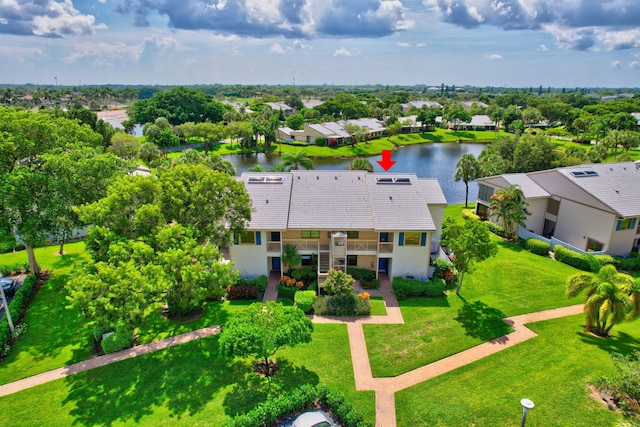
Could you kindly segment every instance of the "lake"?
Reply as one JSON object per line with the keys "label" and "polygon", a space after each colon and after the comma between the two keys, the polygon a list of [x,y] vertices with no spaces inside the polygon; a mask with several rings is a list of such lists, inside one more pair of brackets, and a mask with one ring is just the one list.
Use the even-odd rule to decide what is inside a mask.
{"label": "lake", "polygon": [[[463,154],[470,153],[477,157],[486,146],[481,144],[428,143],[401,147],[392,152],[392,158],[397,163],[387,172],[394,173],[414,173],[420,178],[434,178],[438,180],[449,204],[465,203],[465,186],[463,182],[455,182],[454,177],[456,169],[455,164]],[[234,164],[239,174],[258,164],[262,164],[265,170],[270,170],[281,160],[279,155],[258,153],[249,155],[230,155],[224,157]],[[339,160],[313,159],[314,168],[321,170],[346,170],[353,159]],[[469,201],[475,201],[478,191],[476,182],[470,182],[469,187]],[[367,157],[374,166],[374,172],[385,172],[376,162],[381,156]]]}

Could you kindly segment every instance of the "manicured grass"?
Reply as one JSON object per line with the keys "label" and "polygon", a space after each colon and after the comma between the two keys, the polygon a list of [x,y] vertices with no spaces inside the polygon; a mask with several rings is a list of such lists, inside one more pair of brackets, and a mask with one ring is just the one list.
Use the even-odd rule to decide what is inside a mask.
{"label": "manicured grass", "polygon": [[370,302],[371,310],[370,315],[375,316],[383,316],[387,315],[386,307],[383,297],[375,296],[370,297]]}
{"label": "manicured grass", "polygon": [[587,384],[591,384],[600,376],[614,374],[614,369],[609,356],[611,351],[627,353],[637,348],[640,330],[638,321],[614,327],[612,337],[607,339],[597,338],[583,332],[584,316],[578,315],[529,325],[539,336],[498,353],[395,394],[398,426],[430,425],[435,426],[518,426],[520,421],[522,410],[519,400],[525,397],[531,399],[536,405],[528,414],[526,426],[612,426],[624,420],[620,414],[608,410],[606,406],[590,398]]}
{"label": "manicured grass", "polygon": [[[418,298],[399,302],[405,321],[405,325],[363,325],[374,376],[395,376],[435,361],[510,332],[509,328],[500,319],[505,317],[581,303],[582,297],[567,299],[565,295],[565,281],[568,276],[579,270],[548,258],[535,255],[495,236],[499,246],[498,255],[477,265],[476,269],[465,275],[460,298],[452,292],[445,297],[434,299]],[[463,205],[454,205],[447,208],[446,215],[452,215],[457,218]]]}
{"label": "manicured grass", "polygon": [[[276,376],[269,381],[253,374],[249,361],[241,359],[231,360],[220,356],[217,336],[211,337],[89,371],[0,398],[0,415],[4,425],[20,426],[43,425],[128,425],[175,426],[220,425],[231,416],[248,411],[271,396],[286,393],[305,383],[316,384],[322,382],[339,391],[372,423],[375,418],[373,392],[356,392],[354,383],[347,332],[345,325],[316,325],[311,343],[280,351],[276,355],[280,368]],[[33,408],[47,408],[42,411],[34,411]]]}
{"label": "manicured grass", "polygon": [[464,130],[454,131],[437,127],[434,131],[409,134],[402,134],[391,137],[391,140],[398,145],[408,145],[429,142],[472,142],[485,143],[493,141],[499,136],[511,135],[502,130],[498,133],[491,131],[468,131]]}

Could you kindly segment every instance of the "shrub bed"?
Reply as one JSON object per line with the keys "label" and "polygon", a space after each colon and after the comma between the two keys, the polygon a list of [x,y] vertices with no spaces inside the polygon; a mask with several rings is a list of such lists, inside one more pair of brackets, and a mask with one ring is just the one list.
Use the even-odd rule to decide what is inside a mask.
{"label": "shrub bed", "polygon": [[300,268],[292,271],[290,276],[297,281],[301,281],[305,283],[310,283],[317,278],[317,272],[311,268]]}
{"label": "shrub bed", "polygon": [[538,255],[545,256],[549,255],[550,248],[549,244],[543,241],[538,240],[534,238],[530,238],[526,240],[526,249],[531,252]]}
{"label": "shrub bed", "polygon": [[258,427],[266,425],[275,425],[292,418],[307,410],[322,406],[334,415],[340,424],[351,427],[372,427],[370,423],[365,422],[362,414],[353,409],[352,405],[347,402],[342,394],[329,390],[326,385],[320,384],[316,386],[306,384],[289,392],[269,399],[245,414],[238,415],[225,423],[225,427]]}
{"label": "shrub bed", "polygon": [[362,288],[367,290],[378,289],[380,288],[380,282],[378,279],[374,279],[370,281],[360,281],[360,284]]}
{"label": "shrub bed", "polygon": [[294,300],[296,307],[306,313],[310,311],[313,307],[313,304],[315,296],[315,291],[311,290],[302,291],[296,292],[294,296]]}
{"label": "shrub bed", "polygon": [[596,273],[600,270],[600,264],[592,255],[579,253],[558,245],[554,246],[554,258],[558,261],[574,267],[584,271],[588,271]]}
{"label": "shrub bed", "polygon": [[618,269],[626,271],[631,271],[640,270],[640,254],[631,254],[631,257],[615,257],[615,265]]}
{"label": "shrub bed", "polygon": [[0,322],[0,356],[3,357],[9,352],[11,346],[19,336],[19,335],[25,331],[25,326],[20,324],[29,303],[36,289],[37,281],[34,275],[28,275],[25,279],[22,285],[15,294],[13,299],[9,305],[9,311],[16,330],[16,334],[12,335],[7,321]]}
{"label": "shrub bed", "polygon": [[265,292],[268,282],[268,277],[264,275],[254,279],[238,279],[235,285],[240,285],[255,286],[261,295]]}
{"label": "shrub bed", "polygon": [[613,256],[605,254],[601,255],[595,255],[594,257],[598,262],[601,266],[610,265],[608,264],[613,264],[615,265],[616,260]]}
{"label": "shrub bed", "polygon": [[108,336],[102,340],[101,345],[104,353],[107,354],[113,353],[132,347],[134,342],[134,336],[132,331],[127,328],[122,327],[118,327],[114,333]]}
{"label": "shrub bed", "polygon": [[371,310],[369,299],[365,299],[352,294],[346,295],[320,296],[315,298],[313,305],[314,313],[318,315],[353,316],[369,315]]}
{"label": "shrub bed", "polygon": [[504,228],[499,225],[489,221],[487,221],[487,225],[489,230],[493,233],[499,236],[504,238],[506,234]]}
{"label": "shrub bed", "polygon": [[412,297],[421,296],[427,296],[434,297],[443,295],[447,283],[441,278],[435,278],[427,282],[414,279],[409,279],[397,276],[392,279],[392,288],[397,299],[402,300]]}
{"label": "shrub bed", "polygon": [[17,263],[0,265],[0,274],[4,276],[13,276],[18,274],[22,274],[28,272],[29,268],[28,262],[24,262],[22,263]]}
{"label": "shrub bed", "polygon": [[475,213],[473,209],[464,209],[462,212],[462,218],[465,219],[471,219],[480,220],[480,216],[476,214]]}
{"label": "shrub bed", "polygon": [[294,300],[295,296],[295,294],[300,290],[296,287],[292,287],[284,285],[278,285],[278,297],[283,298],[287,298],[293,300]]}
{"label": "shrub bed", "polygon": [[260,298],[260,292],[256,286],[244,285],[232,285],[226,288],[227,299],[232,300],[255,300]]}
{"label": "shrub bed", "polygon": [[355,268],[347,268],[347,274],[351,275],[355,279],[361,282],[365,281],[368,282],[375,280],[376,276],[375,271],[371,270],[363,269],[359,268]]}

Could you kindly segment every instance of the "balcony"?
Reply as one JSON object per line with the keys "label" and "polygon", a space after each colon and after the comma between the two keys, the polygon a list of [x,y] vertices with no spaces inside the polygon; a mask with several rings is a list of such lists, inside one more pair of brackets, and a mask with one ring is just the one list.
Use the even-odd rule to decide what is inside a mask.
{"label": "balcony", "polygon": [[378,242],[374,240],[347,240],[347,250],[350,254],[353,253],[360,253],[367,252],[371,254],[375,254],[378,249]]}
{"label": "balcony", "polygon": [[319,239],[293,239],[291,240],[283,240],[283,245],[291,245],[295,246],[298,251],[319,251]]}
{"label": "balcony", "polygon": [[393,253],[393,242],[381,242],[379,243],[378,244],[378,253],[383,254],[388,254]]}
{"label": "balcony", "polygon": [[267,252],[272,252],[279,253],[282,251],[282,247],[280,242],[267,242]]}

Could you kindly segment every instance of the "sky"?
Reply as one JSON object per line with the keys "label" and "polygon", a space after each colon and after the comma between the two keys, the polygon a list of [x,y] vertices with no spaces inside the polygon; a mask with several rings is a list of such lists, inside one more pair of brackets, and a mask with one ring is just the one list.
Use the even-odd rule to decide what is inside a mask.
{"label": "sky", "polygon": [[48,85],[124,84],[158,84],[163,85],[220,84],[440,85],[512,87],[640,87],[640,0],[0,0],[0,83]]}

